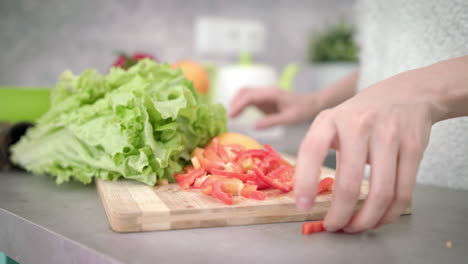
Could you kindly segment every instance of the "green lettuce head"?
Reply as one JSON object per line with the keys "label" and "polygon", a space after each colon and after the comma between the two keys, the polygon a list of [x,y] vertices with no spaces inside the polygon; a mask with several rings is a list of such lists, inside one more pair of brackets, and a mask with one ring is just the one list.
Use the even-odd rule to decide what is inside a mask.
{"label": "green lettuce head", "polygon": [[103,76],[92,70],[87,70],[79,76],[75,76],[69,71],[64,72],[52,93],[50,110],[39,119],[35,127],[28,130],[21,140],[11,148],[13,162],[34,173],[55,175],[57,183],[68,182],[71,178],[89,184],[94,177],[106,180],[115,180],[121,177],[153,185],[161,178],[174,182],[173,174],[181,171],[190,158],[190,152],[196,147],[204,146],[213,137],[225,131],[227,120],[225,110],[221,105],[212,105],[202,104],[190,81],[186,80],[180,70],[172,70],[168,64],[158,64],[149,60],[142,60],[127,71],[119,68],[112,68],[107,76]]}

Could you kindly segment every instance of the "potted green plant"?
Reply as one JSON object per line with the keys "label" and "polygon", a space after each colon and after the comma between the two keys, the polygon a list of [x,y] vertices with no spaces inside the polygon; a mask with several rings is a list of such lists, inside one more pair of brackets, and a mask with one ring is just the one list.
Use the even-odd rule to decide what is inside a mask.
{"label": "potted green plant", "polygon": [[354,27],[343,19],[340,22],[329,26],[322,31],[313,33],[310,38],[308,50],[308,62],[312,67],[315,85],[315,89],[320,89],[325,87],[345,76],[358,68],[358,46],[354,40]]}

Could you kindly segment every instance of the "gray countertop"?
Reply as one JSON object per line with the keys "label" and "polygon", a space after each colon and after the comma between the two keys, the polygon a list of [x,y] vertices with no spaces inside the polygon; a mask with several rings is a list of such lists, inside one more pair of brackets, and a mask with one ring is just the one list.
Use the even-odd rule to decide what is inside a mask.
{"label": "gray countertop", "polygon": [[[468,192],[421,185],[416,187],[413,205],[414,215],[402,217],[396,224],[385,226],[373,231],[355,235],[322,233],[305,236],[301,235],[301,222],[230,227],[181,230],[122,234],[113,232],[110,228],[103,208],[94,185],[83,186],[77,182],[56,186],[54,181],[47,177],[18,172],[0,172],[0,250],[23,264],[34,263],[202,263],[378,263],[467,263],[468,251]],[[446,248],[446,241],[452,241],[452,248]]]}
{"label": "gray countertop", "polygon": [[[466,263],[468,244],[468,192],[420,185],[416,187],[414,203],[414,215],[402,217],[398,223],[383,227],[377,230],[356,235],[321,233],[308,236],[301,235],[301,222],[291,223],[183,230],[120,234],[110,230],[104,211],[94,185],[84,186],[74,183],[57,186],[50,178],[22,173],[1,173],[0,181],[0,250],[22,263],[193,263],[301,263],[305,262],[326,263]],[[445,248],[448,240],[452,241],[453,248]]]}

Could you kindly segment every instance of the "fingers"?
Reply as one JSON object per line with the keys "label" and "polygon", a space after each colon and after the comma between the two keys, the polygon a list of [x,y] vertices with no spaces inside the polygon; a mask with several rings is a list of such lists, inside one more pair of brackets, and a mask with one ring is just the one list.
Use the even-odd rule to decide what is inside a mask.
{"label": "fingers", "polygon": [[323,111],[313,123],[301,145],[298,155],[298,161],[296,167],[294,193],[297,207],[301,210],[309,210],[313,205],[317,190],[317,185],[321,170],[322,165],[330,147],[336,135],[336,129],[333,122],[325,117],[325,113]]}
{"label": "fingers", "polygon": [[340,131],[339,140],[339,157],[337,166],[336,177],[330,209],[326,215],[324,224],[327,231],[333,232],[341,229],[348,224],[350,220],[359,197],[363,172],[367,156],[367,137],[363,134],[348,129]]}
{"label": "fingers", "polygon": [[397,130],[387,129],[387,131],[382,131],[373,137],[370,149],[370,155],[372,162],[370,181],[370,190],[364,205],[349,224],[344,230],[350,233],[363,231],[374,228],[379,222],[391,204],[394,196],[396,172],[398,152],[398,145]]}
{"label": "fingers", "polygon": [[259,104],[259,103],[269,101],[274,101],[279,99],[281,92],[280,90],[272,88],[242,88],[234,97],[231,101],[230,105],[229,116],[234,117],[238,116],[247,106]]}
{"label": "fingers", "polygon": [[381,220],[379,224],[386,224],[391,223],[397,220],[401,214],[411,203],[413,190],[416,182],[416,177],[419,165],[422,159],[423,147],[419,145],[414,141],[409,141],[401,145],[398,162],[398,166],[395,193],[394,199],[389,208]]}

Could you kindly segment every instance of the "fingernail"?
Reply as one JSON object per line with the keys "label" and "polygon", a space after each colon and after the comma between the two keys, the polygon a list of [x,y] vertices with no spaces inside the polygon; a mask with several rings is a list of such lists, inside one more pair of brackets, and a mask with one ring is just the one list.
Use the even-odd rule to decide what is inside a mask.
{"label": "fingernail", "polygon": [[297,207],[301,210],[305,211],[310,209],[311,207],[310,199],[309,199],[306,197],[299,197],[297,200]]}

